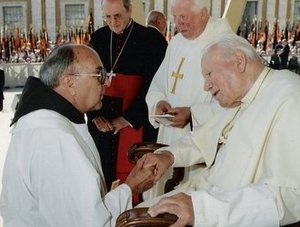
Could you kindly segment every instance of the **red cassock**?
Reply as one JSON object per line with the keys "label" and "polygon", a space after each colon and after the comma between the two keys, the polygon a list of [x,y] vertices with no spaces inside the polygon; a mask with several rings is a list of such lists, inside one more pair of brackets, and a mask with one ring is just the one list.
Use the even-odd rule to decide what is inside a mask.
{"label": "red cassock", "polygon": [[[105,96],[120,98],[122,101],[122,111],[125,111],[136,95],[137,94],[142,82],[142,77],[135,75],[129,75],[117,74],[112,78],[112,82],[111,86],[107,87],[105,91]],[[127,127],[119,131],[119,144],[123,146],[118,146],[117,152],[116,171],[116,175],[119,180],[120,178],[122,182],[124,181],[130,172],[133,166],[127,159],[127,152],[129,148],[133,143],[142,141],[143,126],[136,130],[131,127]]]}
{"label": "red cassock", "polygon": [[[115,180],[119,178],[124,181],[132,168],[131,164],[127,161],[127,150],[134,142],[155,142],[157,138],[157,130],[149,123],[147,106],[145,100],[145,96],[153,77],[159,66],[165,53],[166,43],[162,43],[161,35],[133,21],[121,34],[113,33],[107,25],[92,33],[90,44],[99,55],[105,69],[109,72],[111,71],[117,75],[112,78],[110,87],[106,87],[106,91],[102,100],[102,106],[101,110],[87,113],[89,131],[94,140],[100,155],[102,167],[107,187],[110,188],[111,183]],[[130,123],[132,127],[127,127],[121,130],[116,135],[112,132],[103,132],[97,129],[93,123],[93,119],[99,115],[110,121],[121,116]]]}

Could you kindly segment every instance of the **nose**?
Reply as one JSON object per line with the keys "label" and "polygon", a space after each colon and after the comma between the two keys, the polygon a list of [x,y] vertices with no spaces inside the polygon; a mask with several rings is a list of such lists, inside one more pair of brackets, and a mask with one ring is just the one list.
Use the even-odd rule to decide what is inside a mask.
{"label": "nose", "polygon": [[117,18],[113,17],[112,16],[110,23],[113,27],[114,26],[117,24],[118,21]]}
{"label": "nose", "polygon": [[211,90],[212,86],[212,84],[210,80],[209,79],[205,79],[204,86],[204,90],[207,91]]}
{"label": "nose", "polygon": [[176,26],[181,26],[185,24],[183,23],[185,23],[183,18],[179,16],[178,18],[177,16],[175,20],[174,18],[174,22]]}

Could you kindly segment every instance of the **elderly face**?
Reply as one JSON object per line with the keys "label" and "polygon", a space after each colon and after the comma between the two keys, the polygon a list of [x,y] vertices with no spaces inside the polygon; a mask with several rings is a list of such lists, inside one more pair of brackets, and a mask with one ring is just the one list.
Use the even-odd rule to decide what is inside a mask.
{"label": "elderly face", "polygon": [[123,31],[127,26],[130,20],[131,14],[131,7],[127,10],[123,5],[123,1],[121,0],[104,0],[102,5],[103,9],[104,19],[111,30],[117,34],[119,34],[123,32]]}
{"label": "elderly face", "polygon": [[205,82],[204,89],[212,94],[213,98],[217,100],[222,107],[234,107],[240,104],[243,97],[248,90],[248,85],[247,81],[243,79],[242,73],[244,69],[245,62],[243,57],[242,57],[241,53],[234,53],[226,55],[218,50],[218,47],[215,46],[210,48],[208,54],[203,57],[202,62],[202,75],[204,76]]}
{"label": "elderly face", "polygon": [[186,39],[194,39],[198,37],[203,31],[206,25],[205,11],[203,10],[196,12],[192,9],[192,1],[177,0],[174,4],[171,10],[172,10],[173,19],[177,29]]}
{"label": "elderly face", "polygon": [[[77,68],[76,73],[74,76],[74,83],[75,87],[74,92],[75,105],[80,111],[84,113],[88,111],[93,110],[99,109],[103,106],[101,101],[103,97],[104,91],[104,86],[107,84],[101,84],[100,79],[97,75],[101,74],[101,70],[103,69],[103,65],[97,53],[90,49],[91,48],[83,47],[75,50],[77,57],[78,62],[75,67]],[[107,83],[107,78],[105,82]]]}

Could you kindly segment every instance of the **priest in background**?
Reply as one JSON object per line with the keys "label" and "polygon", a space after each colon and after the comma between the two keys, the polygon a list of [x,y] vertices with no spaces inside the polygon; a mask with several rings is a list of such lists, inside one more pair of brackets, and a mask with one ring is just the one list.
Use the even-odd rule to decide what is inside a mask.
{"label": "priest in background", "polygon": [[[157,138],[157,131],[149,124],[147,107],[145,101],[145,96],[152,79],[160,64],[163,59],[152,60],[160,56],[164,56],[165,49],[161,49],[156,43],[157,39],[147,28],[137,23],[131,18],[132,10],[132,6],[130,0],[102,0],[102,7],[104,18],[107,25],[99,29],[92,34],[90,44],[96,51],[99,55],[105,67],[109,73],[110,86],[106,90],[103,100],[103,108],[99,111],[90,112],[87,114],[89,130],[93,137],[101,156],[102,164],[107,186],[110,187],[111,183],[117,179],[125,180],[132,167],[127,158],[127,151],[132,144],[136,142],[146,141],[155,142]],[[159,56],[157,52],[163,52]]]}
{"label": "priest in background", "polygon": [[[175,25],[179,33],[173,37],[169,43],[164,60],[153,79],[146,97],[146,101],[149,109],[149,115],[162,114],[166,112],[172,113],[171,124],[166,125],[158,123],[155,118],[149,118],[151,123],[155,128],[159,128],[158,138],[157,143],[170,144],[177,140],[186,133],[191,131],[196,127],[200,126],[213,116],[218,109],[218,104],[212,101],[211,95],[207,92],[200,89],[204,85],[204,81],[201,75],[201,67],[200,63],[202,50],[209,41],[223,33],[232,33],[232,30],[226,19],[211,17],[209,13],[211,8],[211,0],[173,0],[171,4],[171,10]],[[151,198],[160,195],[164,193],[165,182],[172,177],[172,171],[169,171],[151,190],[143,194],[145,199]],[[185,169],[185,177],[183,181],[188,180],[191,174],[199,171],[199,166],[193,166]]]}
{"label": "priest in background", "polygon": [[152,33],[151,36],[156,37],[154,46],[155,44],[156,48],[153,50],[156,51],[155,58],[153,58],[152,62],[156,65],[160,65],[165,55],[165,51],[168,45],[168,43],[166,39],[166,34],[167,24],[165,15],[161,12],[159,11],[153,10],[148,13],[148,14],[146,18],[146,25],[150,33]]}
{"label": "priest in background", "polygon": [[152,28],[159,32],[164,38],[166,35],[167,23],[165,15],[161,12],[159,11],[153,10],[149,12],[146,19],[146,24],[148,28]]}

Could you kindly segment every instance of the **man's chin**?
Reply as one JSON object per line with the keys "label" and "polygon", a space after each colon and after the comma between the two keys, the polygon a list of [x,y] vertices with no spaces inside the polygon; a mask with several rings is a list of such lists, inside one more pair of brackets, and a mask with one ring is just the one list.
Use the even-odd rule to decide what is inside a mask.
{"label": "man's chin", "polygon": [[112,31],[117,34],[121,34],[123,30],[122,29],[118,27],[113,27],[115,28],[111,28]]}
{"label": "man's chin", "polygon": [[91,109],[92,111],[99,110],[102,108],[102,102],[101,102],[97,104]]}

